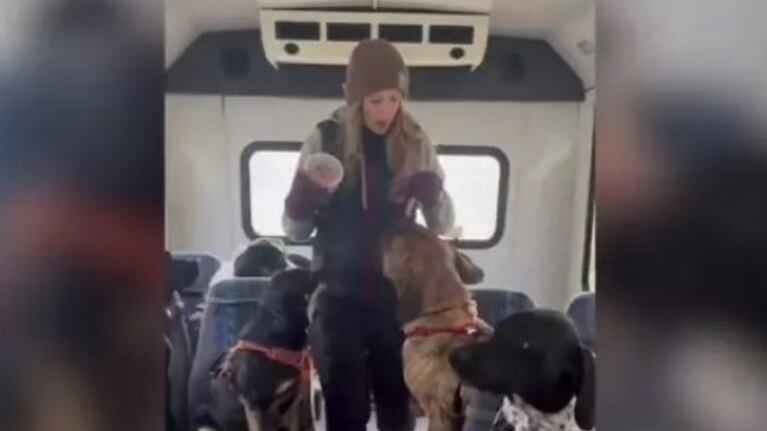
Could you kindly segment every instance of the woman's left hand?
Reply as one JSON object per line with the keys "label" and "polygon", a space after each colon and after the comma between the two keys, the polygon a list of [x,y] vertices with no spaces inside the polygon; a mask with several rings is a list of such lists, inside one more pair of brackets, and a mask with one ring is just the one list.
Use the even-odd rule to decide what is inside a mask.
{"label": "woman's left hand", "polygon": [[391,195],[393,200],[400,202],[405,202],[411,198],[416,200],[425,207],[430,208],[439,203],[443,189],[443,180],[433,171],[424,170],[416,173],[405,179],[398,184],[393,185]]}

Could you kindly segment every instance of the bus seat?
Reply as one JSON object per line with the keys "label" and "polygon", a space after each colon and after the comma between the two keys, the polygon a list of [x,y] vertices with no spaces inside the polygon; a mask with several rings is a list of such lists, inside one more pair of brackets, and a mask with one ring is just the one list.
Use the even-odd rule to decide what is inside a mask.
{"label": "bus seat", "polygon": [[528,295],[522,292],[498,289],[486,289],[473,289],[472,292],[473,297],[477,304],[478,312],[479,316],[494,328],[501,319],[513,313],[524,310],[535,308],[535,303]]}
{"label": "bus seat", "polygon": [[583,344],[593,352],[596,353],[597,349],[596,342],[596,298],[594,292],[584,292],[577,295],[572,299],[567,307],[566,313],[572,319],[581,338]]}
{"label": "bus seat", "polygon": [[172,253],[175,259],[195,261],[199,268],[197,277],[193,283],[180,291],[180,295],[183,301],[184,315],[187,321],[187,326],[193,355],[196,351],[196,347],[198,341],[201,316],[200,310],[212,279],[221,266],[219,259],[210,254],[200,253],[179,253]]}
{"label": "bus seat", "polygon": [[262,277],[226,279],[211,287],[206,298],[201,325],[197,351],[193,363],[189,386],[189,403],[193,424],[198,424],[198,420],[204,420],[205,412],[205,407],[209,402],[209,384],[210,374],[216,362],[235,342],[241,330],[257,308],[270,282],[269,278]]}

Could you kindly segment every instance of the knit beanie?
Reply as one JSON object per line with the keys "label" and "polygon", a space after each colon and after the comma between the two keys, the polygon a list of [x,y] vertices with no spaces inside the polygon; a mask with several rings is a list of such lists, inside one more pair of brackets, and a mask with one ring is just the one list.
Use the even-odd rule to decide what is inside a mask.
{"label": "knit beanie", "polygon": [[405,97],[408,93],[409,81],[408,71],[400,53],[394,45],[383,39],[361,41],[353,51],[346,72],[345,95],[348,105],[361,101],[363,98],[382,90],[395,88],[400,90]]}

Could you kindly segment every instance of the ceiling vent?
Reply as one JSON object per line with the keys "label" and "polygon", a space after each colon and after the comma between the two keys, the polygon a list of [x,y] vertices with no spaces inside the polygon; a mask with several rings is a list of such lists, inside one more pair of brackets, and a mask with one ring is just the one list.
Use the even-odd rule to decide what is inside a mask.
{"label": "ceiling vent", "polygon": [[455,14],[388,12],[354,12],[263,9],[260,12],[262,41],[267,60],[275,67],[285,64],[346,65],[353,49],[360,40],[371,38],[384,38],[395,44],[402,54],[408,67],[454,67],[458,66],[476,68],[482,63],[487,46],[489,17],[481,14]]}

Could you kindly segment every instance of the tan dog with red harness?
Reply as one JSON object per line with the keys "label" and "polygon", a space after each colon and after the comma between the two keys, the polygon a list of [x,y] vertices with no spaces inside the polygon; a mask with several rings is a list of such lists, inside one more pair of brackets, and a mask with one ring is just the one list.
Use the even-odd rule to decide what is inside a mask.
{"label": "tan dog with red harness", "polygon": [[428,416],[430,431],[459,431],[463,423],[463,404],[459,396],[460,382],[448,359],[451,351],[456,347],[489,338],[493,329],[478,317],[476,307],[469,291],[462,282],[472,270],[470,261],[460,254],[450,245],[425,228],[413,224],[399,228],[384,240],[384,274],[395,283],[400,299],[400,316],[405,323],[404,329],[406,340],[403,346],[404,375],[407,386]]}

